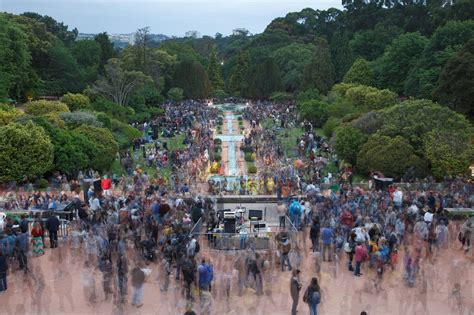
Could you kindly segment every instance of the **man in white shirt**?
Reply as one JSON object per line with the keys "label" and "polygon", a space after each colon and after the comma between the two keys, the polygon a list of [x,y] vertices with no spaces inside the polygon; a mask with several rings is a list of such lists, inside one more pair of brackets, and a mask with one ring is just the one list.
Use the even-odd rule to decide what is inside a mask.
{"label": "man in white shirt", "polygon": [[399,209],[401,208],[403,199],[403,193],[398,186],[397,188],[393,194],[393,201],[396,208]]}

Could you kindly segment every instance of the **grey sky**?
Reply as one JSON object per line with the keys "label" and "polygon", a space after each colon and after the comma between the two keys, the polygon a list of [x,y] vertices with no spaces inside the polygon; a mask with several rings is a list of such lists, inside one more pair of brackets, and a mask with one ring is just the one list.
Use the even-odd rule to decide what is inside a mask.
{"label": "grey sky", "polygon": [[111,33],[130,33],[143,26],[150,26],[152,33],[161,33],[167,35],[183,36],[187,30],[196,30],[204,35],[213,35],[217,32],[227,35],[231,33],[232,29],[240,27],[246,28],[252,33],[260,33],[274,18],[309,7],[316,9],[326,9],[332,7],[341,8],[341,0],[229,0],[82,0],[0,0],[0,10],[17,14],[29,11],[51,16],[57,20],[65,23],[71,28],[77,27],[81,33],[97,33],[103,31]]}

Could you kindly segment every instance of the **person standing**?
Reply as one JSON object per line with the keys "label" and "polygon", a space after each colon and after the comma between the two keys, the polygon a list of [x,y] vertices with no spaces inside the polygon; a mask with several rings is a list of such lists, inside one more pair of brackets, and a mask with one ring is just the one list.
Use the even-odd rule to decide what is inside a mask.
{"label": "person standing", "polygon": [[50,240],[50,247],[52,248],[56,248],[58,244],[58,232],[60,224],[60,222],[58,218],[51,212],[48,219],[47,218],[46,227],[48,231]]}
{"label": "person standing", "polygon": [[285,221],[287,210],[287,206],[280,200],[279,199],[277,207],[277,211],[279,216],[279,225],[280,229],[281,227],[285,228],[286,223]]}
{"label": "person standing", "polygon": [[199,278],[198,283],[200,292],[203,291],[209,291],[211,273],[210,266],[206,263],[205,259],[202,259],[201,263],[198,268],[198,272]]}
{"label": "person standing", "polygon": [[110,180],[106,174],[103,179],[101,181],[101,186],[104,193],[104,196],[111,196],[112,194],[112,183],[111,178]]}
{"label": "person standing", "polygon": [[7,289],[7,277],[8,265],[8,261],[7,257],[3,252],[3,250],[0,250],[0,292],[6,291]]}
{"label": "person standing", "polygon": [[297,269],[292,271],[292,277],[290,281],[290,289],[291,297],[293,302],[292,304],[291,315],[296,315],[297,312],[297,308],[299,300],[299,294],[302,287],[300,280],[300,271],[301,270]]}
{"label": "person standing", "polygon": [[132,298],[132,305],[137,306],[135,307],[139,308],[143,306],[142,302],[144,294],[144,290],[145,274],[141,268],[141,264],[137,264],[137,266],[132,270],[131,275],[131,282],[134,289],[133,295]]}
{"label": "person standing", "polygon": [[303,301],[309,305],[310,315],[317,315],[317,305],[320,303],[321,297],[320,289],[317,278],[313,277],[310,284],[307,288],[305,292],[303,297]]}
{"label": "person standing", "polygon": [[367,247],[363,243],[359,241],[355,249],[355,259],[356,265],[354,273],[355,276],[361,276],[362,274],[360,271],[362,262],[368,258],[368,252]]}
{"label": "person standing", "polygon": [[310,237],[312,244],[312,251],[314,252],[318,251],[319,244],[320,226],[319,217],[315,217],[313,220],[310,230]]}
{"label": "person standing", "polygon": [[289,208],[289,212],[292,223],[296,229],[298,232],[300,228],[300,218],[302,211],[302,209],[300,203],[295,198]]}
{"label": "person standing", "polygon": [[121,304],[125,304],[126,302],[126,297],[128,289],[128,276],[127,278],[128,270],[128,263],[125,254],[119,252],[119,256],[117,260],[117,266],[118,288],[118,303]]}
{"label": "person standing", "polygon": [[334,231],[333,230],[328,223],[322,230],[321,233],[321,237],[323,245],[322,253],[323,259],[323,261],[326,261],[326,251],[328,254],[328,261],[332,261],[332,255],[331,246],[334,235]]}
{"label": "person standing", "polygon": [[43,243],[43,230],[39,222],[35,222],[34,226],[31,233],[32,233],[33,239],[33,247],[32,251],[35,256],[40,256],[44,254]]}
{"label": "person standing", "polygon": [[461,229],[462,237],[461,239],[462,245],[466,253],[470,248],[471,242],[472,226],[471,228],[472,224],[470,218],[468,218],[463,224]]}

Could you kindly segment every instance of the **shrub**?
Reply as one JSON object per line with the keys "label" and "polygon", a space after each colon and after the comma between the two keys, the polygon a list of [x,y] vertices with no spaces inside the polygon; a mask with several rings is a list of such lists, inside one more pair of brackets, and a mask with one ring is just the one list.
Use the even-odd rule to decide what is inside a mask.
{"label": "shrub", "polygon": [[114,138],[119,145],[120,149],[125,149],[130,146],[130,144],[133,139],[141,137],[142,133],[138,130],[134,128],[127,124],[121,122],[115,119],[111,119],[111,128]]}
{"label": "shrub", "polygon": [[356,128],[350,125],[345,125],[336,129],[336,138],[334,147],[339,157],[343,159],[353,165],[355,165],[357,155],[362,146],[367,140],[367,136]]}
{"label": "shrub", "polygon": [[315,100],[306,101],[301,103],[299,107],[299,111],[301,118],[305,119],[313,123],[315,127],[322,127],[328,118],[329,114],[329,106],[326,102]]}
{"label": "shrub", "polygon": [[222,160],[222,156],[219,154],[215,154],[214,157],[214,161],[220,162]]}
{"label": "shrub", "polygon": [[15,108],[10,108],[12,109],[4,110],[0,109],[0,126],[2,125],[6,125],[11,122],[13,122],[19,117],[23,115],[23,113],[19,110]]}
{"label": "shrub", "polygon": [[246,152],[245,155],[245,161],[248,162],[253,162],[254,160],[253,153],[251,152]]}
{"label": "shrub", "polygon": [[215,138],[214,140],[214,144],[216,145],[220,145],[219,146],[222,144],[222,140],[218,138]]}
{"label": "shrub", "polygon": [[293,94],[285,92],[275,92],[271,94],[270,99],[271,101],[276,102],[285,102],[293,100],[294,98]]}
{"label": "shrub", "polygon": [[249,169],[247,170],[249,174],[255,174],[257,173],[257,169],[255,165],[251,165],[247,168]]}
{"label": "shrub", "polygon": [[82,125],[75,129],[75,131],[85,136],[92,141],[95,145],[97,149],[94,157],[91,164],[94,169],[100,171],[108,170],[112,164],[116,157],[118,150],[118,145],[112,134],[108,129],[102,128],[86,125]]}
{"label": "shrub", "polygon": [[30,120],[25,124],[13,123],[0,127],[0,181],[23,180],[27,177],[31,178],[45,173],[51,168],[53,161],[53,146],[48,135],[43,128],[34,124]]}
{"label": "shrub", "polygon": [[111,119],[107,114],[100,112],[96,115],[98,121],[105,127],[109,129],[111,129],[112,124],[111,123]]}
{"label": "shrub", "polygon": [[405,175],[409,169],[413,169],[416,177],[420,176],[424,174],[425,166],[423,162],[414,152],[413,147],[409,144],[407,140],[399,136],[392,138],[380,135],[376,133],[370,137],[366,143],[361,148],[357,158],[357,170],[367,175],[370,171],[380,171],[388,177],[399,179]]}
{"label": "shrub", "polygon": [[339,124],[340,124],[340,120],[334,117],[330,117],[326,122],[323,127],[323,131],[325,136],[329,138],[331,137],[334,132],[334,131]]}
{"label": "shrub", "polygon": [[61,101],[67,105],[71,111],[75,111],[83,109],[86,109],[90,107],[90,99],[85,95],[79,93],[75,94],[71,93],[66,93],[61,99]]}
{"label": "shrub", "polygon": [[217,89],[213,91],[212,96],[212,97],[217,99],[222,100],[228,97],[227,93],[223,90],[221,89]]}
{"label": "shrub", "polygon": [[97,118],[94,114],[87,112],[81,112],[77,112],[61,113],[59,118],[63,119],[67,126],[71,128],[75,128],[81,125],[88,125],[96,127],[103,127],[103,125]]}
{"label": "shrub", "polygon": [[177,102],[181,101],[184,97],[184,90],[181,88],[177,87],[173,87],[168,91],[167,95],[169,99]]}
{"label": "shrub", "polygon": [[49,184],[48,180],[44,179],[45,178],[41,178],[37,180],[35,184],[38,190],[39,189],[45,189],[47,188]]}
{"label": "shrub", "polygon": [[25,106],[25,113],[29,115],[35,116],[39,116],[54,112],[60,113],[65,112],[69,112],[68,106],[64,103],[57,101],[53,101],[39,100],[37,101],[28,102]]}

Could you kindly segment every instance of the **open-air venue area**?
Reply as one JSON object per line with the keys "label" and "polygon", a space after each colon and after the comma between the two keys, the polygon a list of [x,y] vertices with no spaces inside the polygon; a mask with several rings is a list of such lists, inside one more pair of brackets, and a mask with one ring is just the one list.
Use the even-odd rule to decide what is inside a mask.
{"label": "open-air venue area", "polygon": [[437,1],[283,1],[86,0],[0,1],[0,314],[281,315],[377,315],[474,315],[474,252],[472,248],[474,216],[474,2],[467,0]]}

